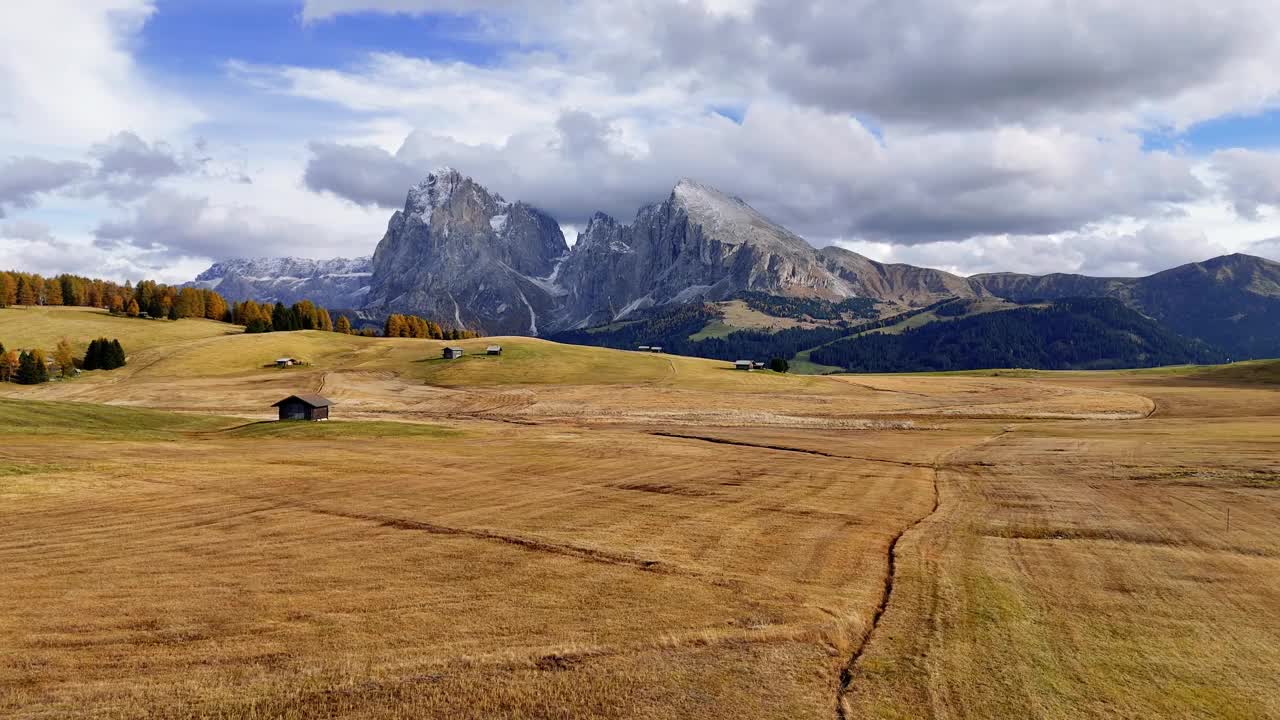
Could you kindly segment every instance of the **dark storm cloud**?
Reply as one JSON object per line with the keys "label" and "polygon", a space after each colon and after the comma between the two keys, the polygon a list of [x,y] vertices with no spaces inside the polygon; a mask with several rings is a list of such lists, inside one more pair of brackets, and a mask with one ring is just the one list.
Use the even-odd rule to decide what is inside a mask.
{"label": "dark storm cloud", "polygon": [[1260,220],[1263,207],[1269,206],[1273,207],[1280,206],[1280,153],[1240,149],[1230,149],[1215,153],[1213,157],[1213,167],[1221,176],[1229,198],[1238,215],[1249,220]]}
{"label": "dark storm cloud", "polygon": [[398,207],[403,206],[408,188],[422,178],[422,173],[383,150],[375,147],[314,142],[309,145],[311,155],[304,174],[304,184],[315,192],[328,192],[364,206]]}
{"label": "dark storm cloud", "polygon": [[996,2],[989,0],[761,0],[747,17],[706,13],[697,3],[678,3],[653,9],[650,41],[671,68],[697,67],[708,74],[726,78],[763,77],[769,87],[799,102],[826,109],[937,127],[1049,120],[1069,115],[1127,113],[1144,104],[1169,101],[1202,87],[1248,79],[1232,76],[1235,68],[1274,54],[1274,5],[1256,0],[1187,0],[1158,11],[1143,3],[1118,3],[1107,0]]}
{"label": "dark storm cloud", "polygon": [[57,162],[35,157],[14,157],[7,160],[0,160],[0,218],[5,217],[6,209],[25,209],[33,206],[40,195],[65,189],[81,179],[90,170],[86,164],[77,162]]}

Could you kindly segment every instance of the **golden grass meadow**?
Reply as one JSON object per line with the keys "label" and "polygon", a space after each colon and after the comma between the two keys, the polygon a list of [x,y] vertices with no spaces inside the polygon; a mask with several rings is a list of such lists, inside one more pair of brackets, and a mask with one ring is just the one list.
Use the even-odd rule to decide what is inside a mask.
{"label": "golden grass meadow", "polygon": [[[523,338],[466,340],[463,360],[439,361],[441,342],[304,332],[243,335],[206,321],[151,322],[74,308],[0,309],[0,341],[13,348],[118,336],[129,352],[128,367],[34,387],[0,385],[0,717],[43,718],[1280,718],[1280,364],[1089,373],[992,372],[935,375],[809,377],[737,372],[715,361],[567,346]],[[269,423],[272,402],[296,392],[321,393],[336,403],[327,423]],[[284,354],[307,362],[295,369],[263,367]],[[475,352],[494,341],[505,346],[501,358]]]}

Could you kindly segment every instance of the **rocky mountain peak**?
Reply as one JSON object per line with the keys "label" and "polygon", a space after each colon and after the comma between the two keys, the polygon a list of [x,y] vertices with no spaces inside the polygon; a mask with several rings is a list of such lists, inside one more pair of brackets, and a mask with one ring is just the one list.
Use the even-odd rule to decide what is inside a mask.
{"label": "rocky mountain peak", "polygon": [[374,255],[372,288],[368,306],[377,313],[403,312],[419,314],[448,325],[515,334],[537,334],[538,315],[549,315],[552,292],[547,280],[569,250],[558,224],[550,216],[525,203],[511,203],[453,168],[439,168],[409,190],[404,210],[394,214]]}
{"label": "rocky mountain peak", "polygon": [[404,211],[407,220],[430,224],[443,221],[445,229],[453,221],[468,221],[484,214],[491,218],[504,212],[509,205],[504,199],[455,169],[446,166],[436,169],[409,190]]}
{"label": "rocky mountain peak", "polygon": [[702,227],[705,234],[727,244],[756,243],[786,247],[804,252],[813,252],[812,246],[797,235],[773,222],[740,198],[730,195],[710,186],[688,179],[682,179],[674,188],[670,201],[671,205],[685,212],[691,223]]}

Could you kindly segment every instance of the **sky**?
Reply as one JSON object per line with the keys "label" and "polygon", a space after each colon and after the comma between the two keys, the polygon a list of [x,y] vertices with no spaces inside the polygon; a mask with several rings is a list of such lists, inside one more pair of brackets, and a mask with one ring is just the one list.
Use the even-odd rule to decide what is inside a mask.
{"label": "sky", "polygon": [[837,244],[881,261],[933,266],[964,274],[998,271],[1136,276],[1234,251],[1280,259],[1280,32],[1280,3],[1263,0],[601,0],[43,0],[0,7],[0,266],[48,274],[71,272],[116,279],[186,281],[216,260],[249,256],[348,257],[371,254],[410,186],[438,166],[451,165],[510,200],[525,200],[551,213],[572,234],[597,210],[627,221],[645,204],[664,200],[680,177],[692,178],[738,196],[818,246]]}

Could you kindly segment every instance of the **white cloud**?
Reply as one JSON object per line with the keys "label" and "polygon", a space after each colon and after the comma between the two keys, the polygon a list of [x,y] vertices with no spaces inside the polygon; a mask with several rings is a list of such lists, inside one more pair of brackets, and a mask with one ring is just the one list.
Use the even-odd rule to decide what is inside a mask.
{"label": "white cloud", "polygon": [[[1107,2],[1006,1],[664,0],[606,3],[571,0],[304,0],[298,22],[334,22],[353,12],[469,14],[476,19],[470,40],[494,51],[483,65],[378,52],[343,67],[266,66],[221,57],[236,91],[211,99],[195,84],[178,95],[157,86],[132,55],[143,23],[159,10],[148,0],[50,0],[7,7],[0,29],[0,212],[50,224],[63,242],[92,243],[94,229],[119,252],[151,260],[275,253],[317,256],[370,252],[409,185],[438,164],[453,164],[512,199],[531,200],[571,226],[600,209],[626,220],[642,204],[662,199],[680,176],[692,176],[742,197],[819,244],[840,240],[882,257],[957,268],[1139,272],[1280,236],[1274,154],[1225,150],[1210,160],[1144,149],[1137,130],[1274,106],[1280,98],[1280,37],[1268,30],[1280,20],[1280,8],[1262,0],[1186,0],[1169,7]],[[196,123],[214,107],[218,127],[236,128],[207,151],[197,144]],[[711,109],[732,107],[745,113],[739,125]],[[80,193],[77,214],[57,193]]]}
{"label": "white cloud", "polygon": [[207,265],[206,259],[171,255],[167,252],[130,246],[104,248],[95,244],[93,238],[86,236],[57,236],[47,224],[28,221],[15,221],[0,226],[0,255],[6,259],[6,266],[51,276],[63,273],[70,273],[119,281],[149,279],[175,283],[188,280]]}
{"label": "white cloud", "polygon": [[132,44],[141,26],[154,11],[151,0],[43,0],[6,3],[0,28],[0,125],[0,155],[15,145],[46,147],[83,147],[126,128],[148,136],[163,136],[181,130],[200,118],[200,114],[190,102],[151,84],[132,57]]}
{"label": "white cloud", "polygon": [[1261,220],[1267,209],[1280,208],[1280,152],[1268,152],[1236,148],[1216,152],[1212,158],[1212,168],[1221,175],[1226,192],[1238,214],[1248,220]]}
{"label": "white cloud", "polygon": [[579,111],[564,113],[554,126],[516,134],[499,144],[465,144],[447,136],[422,131],[411,134],[394,154],[372,147],[315,144],[307,176],[309,186],[363,202],[398,207],[408,181],[441,164],[457,166],[506,195],[536,203],[564,222],[581,222],[600,209],[627,220],[638,206],[663,199],[680,176],[694,177],[741,196],[771,217],[818,241],[840,237],[859,237],[907,244],[960,239],[976,235],[1057,233],[1113,218],[1161,216],[1208,193],[1187,159],[1165,153],[1142,152],[1139,139],[1126,134],[1107,140],[1052,129],[1036,131],[1018,127],[878,138],[855,120],[816,110],[761,103],[749,109],[741,125],[709,113],[675,125],[651,128],[647,147],[638,152],[621,146],[615,125]]}
{"label": "white cloud", "polygon": [[973,237],[960,241],[907,246],[878,243],[840,241],[837,245],[889,262],[935,267],[963,275],[997,272],[1043,274],[1055,272],[1114,277],[1144,276],[1181,264],[1198,261],[1231,251],[1228,247],[1210,239],[1203,230],[1192,224],[1175,222],[1140,225],[1129,229],[1130,223],[1095,226],[1076,232],[1029,236],[1003,235]]}

